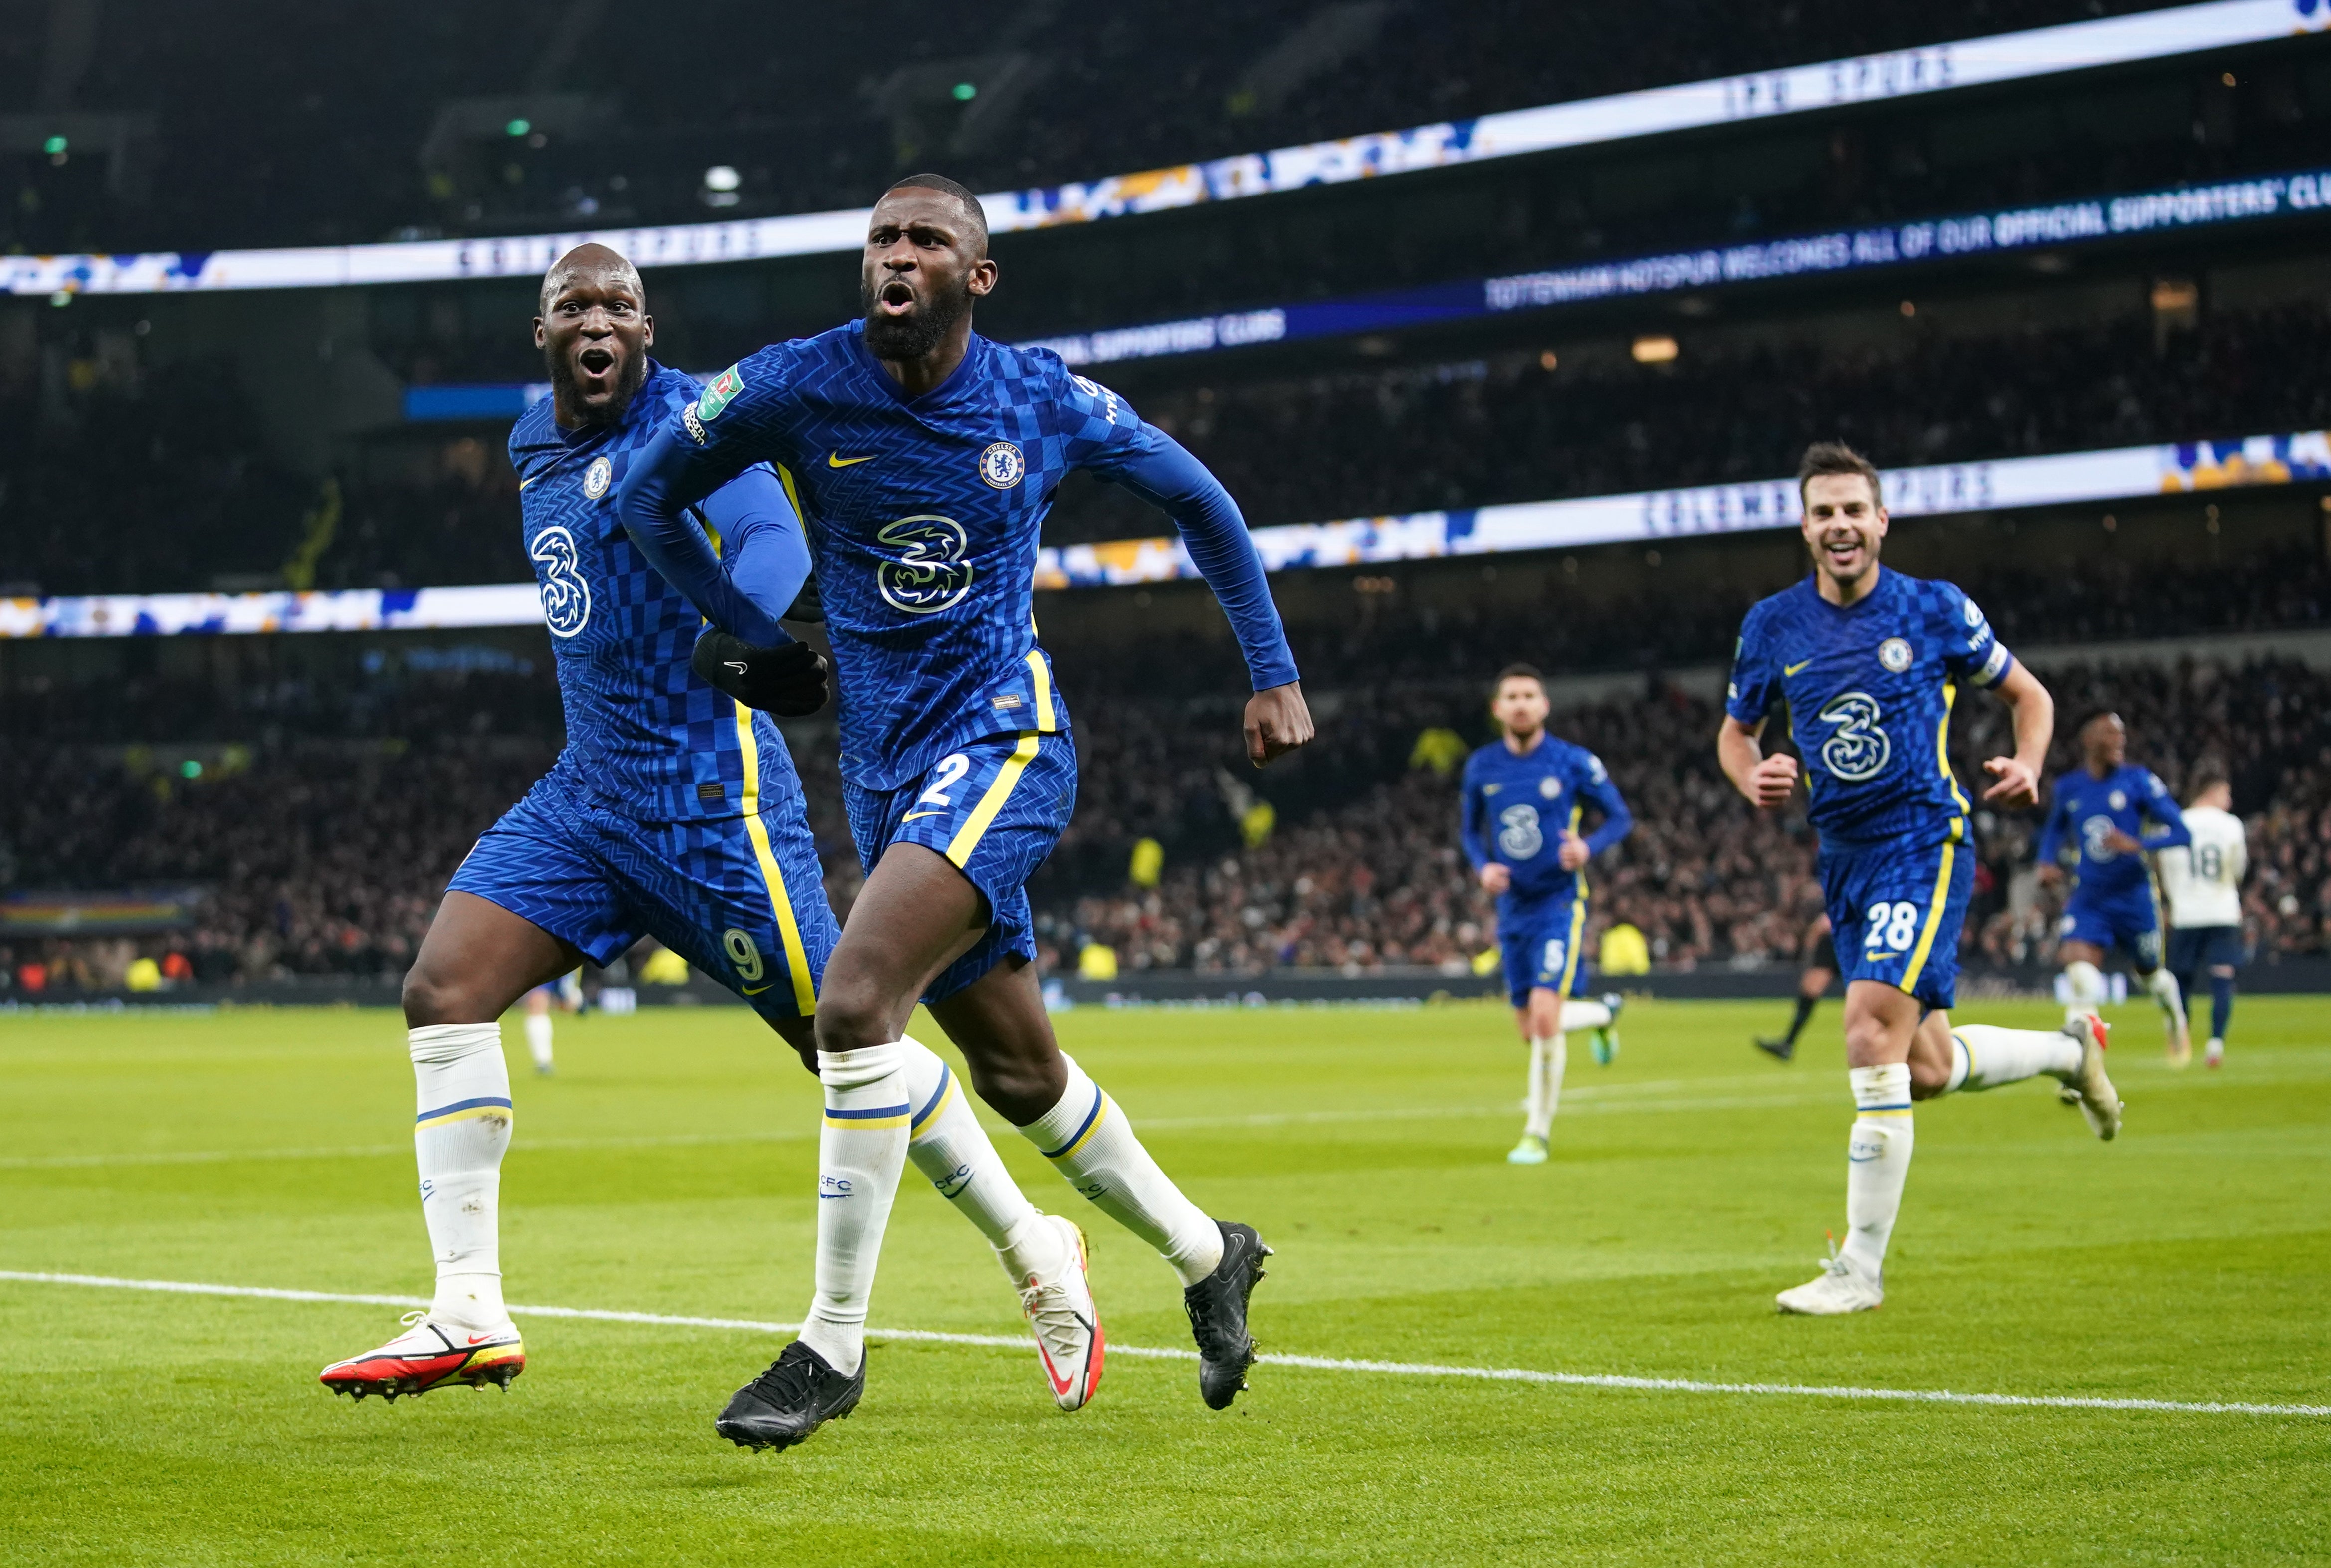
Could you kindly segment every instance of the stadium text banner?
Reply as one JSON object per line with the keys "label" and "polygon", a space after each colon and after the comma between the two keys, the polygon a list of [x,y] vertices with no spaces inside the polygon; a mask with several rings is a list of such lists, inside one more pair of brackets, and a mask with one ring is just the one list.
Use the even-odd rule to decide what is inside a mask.
{"label": "stadium text banner", "polygon": [[[2331,28],[2331,8],[2318,0],[2215,0],[2212,2],[1655,89],[1243,155],[1077,184],[983,195],[994,232],[1045,228],[1699,128],[2256,43]],[[589,240],[611,245],[642,266],[699,265],[852,251],[862,244],[867,212],[853,210],[728,222],[541,235],[262,250],[0,257],[0,279],[12,294],[127,293],[330,287],[538,275],[565,250]]]}
{"label": "stadium text banner", "polygon": [[[1793,481],[1776,480],[1257,528],[1251,534],[1267,570],[1281,571],[1793,527],[1798,518]],[[0,600],[0,637],[157,635],[447,629],[541,624],[539,589],[531,583],[428,589],[231,594],[164,594]],[[2144,447],[1899,470],[1884,475],[1892,515],[1912,517],[2331,480],[2331,440],[2321,431],[2243,440]],[[1199,575],[1178,539],[1159,537],[1040,549],[1035,584],[1043,589],[1153,584]]]}
{"label": "stadium text banner", "polygon": [[[1023,341],[1015,347],[1049,348],[1071,365],[1088,366],[1351,334],[1626,297],[1650,296],[1725,284],[1838,272],[2031,248],[2063,246],[2162,231],[2331,212],[2331,168],[2091,199],[1679,252],[1391,292]],[[549,393],[549,383],[417,385],[404,391],[404,415],[409,422],[461,422],[517,417]]]}

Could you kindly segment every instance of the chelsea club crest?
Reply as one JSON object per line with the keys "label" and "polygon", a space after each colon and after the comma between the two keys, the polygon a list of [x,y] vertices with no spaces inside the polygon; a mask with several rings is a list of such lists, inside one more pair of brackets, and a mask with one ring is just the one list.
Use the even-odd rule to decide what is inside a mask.
{"label": "chelsea club crest", "polygon": [[1902,638],[1888,638],[1880,646],[1879,652],[1879,662],[1887,670],[1898,674],[1908,670],[1913,662],[1914,655],[1910,645]]}
{"label": "chelsea club crest", "polygon": [[977,460],[980,478],[992,488],[1005,489],[1017,485],[1024,474],[1024,461],[1020,449],[1013,442],[1000,441],[988,445]]}
{"label": "chelsea club crest", "polygon": [[588,466],[584,479],[583,489],[586,499],[596,500],[604,495],[610,486],[612,475],[612,464],[607,457],[600,456]]}

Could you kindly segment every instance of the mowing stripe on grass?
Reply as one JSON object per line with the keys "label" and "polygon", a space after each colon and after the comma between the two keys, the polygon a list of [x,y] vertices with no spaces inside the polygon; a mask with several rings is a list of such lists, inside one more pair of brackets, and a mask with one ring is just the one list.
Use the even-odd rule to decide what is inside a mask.
{"label": "mowing stripe on grass", "polygon": [[[1726,1383],[1613,1374],[1565,1373],[1519,1368],[1489,1368],[1264,1353],[1257,1360],[1265,1364],[1381,1375],[1465,1379],[1642,1392],[1872,1401],[1995,1407],[2298,1417],[2331,1417],[2331,1405],[2275,1404],[2238,1402],[2182,1402],[2139,1398],[2022,1395],[1822,1385]],[[0,1281],[75,1286],[165,1293],[318,1303],[428,1307],[429,1298],[397,1295],[338,1293],[74,1274],[0,1270]],[[794,1334],[801,1325],[772,1321],[557,1307],[512,1305],[512,1315],[774,1334]],[[868,1336],[880,1340],[1024,1350],[1024,1336],[869,1328]],[[1194,1350],[1110,1345],[1112,1355],[1184,1361],[1197,1360]]]}

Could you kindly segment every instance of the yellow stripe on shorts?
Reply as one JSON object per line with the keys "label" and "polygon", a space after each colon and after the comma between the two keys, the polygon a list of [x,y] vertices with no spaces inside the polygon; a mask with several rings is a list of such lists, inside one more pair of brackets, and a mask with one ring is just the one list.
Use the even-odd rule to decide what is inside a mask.
{"label": "yellow stripe on shorts", "polygon": [[757,743],[753,732],[752,711],[741,704],[733,704],[741,751],[744,821],[762,872],[790,974],[797,1013],[804,1018],[814,1014],[815,994],[804,948],[782,872],[775,859],[768,832],[760,816]]}
{"label": "yellow stripe on shorts", "polygon": [[1916,984],[1928,958],[1947,904],[1956,844],[1946,842],[1941,846],[1942,853],[1929,915],[1898,985],[1903,992],[1915,994]]}
{"label": "yellow stripe on shorts", "polygon": [[[960,869],[966,867],[978,842],[1002,808],[1027,765],[1037,754],[1041,738],[1038,731],[1021,731],[1015,747],[1000,766],[997,774],[966,822],[951,841],[946,851],[947,858]],[[1051,708],[1048,689],[1040,683],[1037,689],[1040,722],[1049,718]],[[1032,663],[1041,667],[1038,656],[1031,654]]]}

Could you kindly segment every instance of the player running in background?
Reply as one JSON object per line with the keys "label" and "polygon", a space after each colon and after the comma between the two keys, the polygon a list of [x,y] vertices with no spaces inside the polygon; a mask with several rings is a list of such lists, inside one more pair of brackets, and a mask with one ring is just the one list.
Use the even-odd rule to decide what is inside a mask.
{"label": "player running in background", "polygon": [[2190,781],[2190,798],[2183,815],[2190,842],[2161,851],[2158,862],[2171,924],[2167,967],[2174,984],[2185,984],[2204,973],[2212,998],[2212,1022],[2204,1059],[2209,1069],[2221,1067],[2233,1006],[2236,971],[2243,953],[2240,886],[2247,867],[2246,833],[2241,819],[2233,814],[2231,785],[2221,765],[2206,761],[2196,767]]}
{"label": "player running in background", "polygon": [[1753,1041],[1756,1048],[1784,1063],[1793,1060],[1797,1041],[1821,1000],[1836,979],[1839,968],[1830,917],[1825,913],[1817,916],[1806,931],[1804,947],[1807,956],[1799,979],[1798,994],[1793,1021],[1784,1036],[1776,1038],[1759,1037]]}
{"label": "player running in background", "polygon": [[[614,488],[649,435],[698,394],[694,381],[648,358],[653,333],[638,273],[615,252],[588,244],[566,254],[545,277],[535,329],[554,387],[512,430],[509,452],[520,482],[523,543],[536,565],[560,683],[567,743],[550,772],[484,835],[454,875],[403,989],[418,1098],[414,1138],[424,1216],[438,1267],[433,1305],[381,1348],[326,1368],[320,1379],[337,1392],[415,1393],[449,1383],[507,1384],[524,1366],[523,1344],[502,1297],[498,1237],[499,1173],[514,1120],[498,1019],[519,996],[590,960],[605,965],[648,931],[745,1000],[809,1061],[820,973],[837,937],[795,769],[778,729],[690,668],[701,644],[698,614],[632,544],[614,517]],[[1021,1293],[1057,1402],[1075,1409],[1099,1374],[1101,1347],[1074,1224],[1029,1207],[937,1057],[905,1040],[898,1046],[913,1107],[899,1128],[919,1169],[987,1236]],[[803,585],[809,565],[797,518],[774,473],[749,469],[704,500],[694,520],[723,540],[725,581],[785,608]],[[782,712],[807,713],[826,700],[823,660],[786,638],[787,651],[759,661],[754,700]]]}
{"label": "player running in background", "polygon": [[563,1011],[571,1014],[579,1012],[583,1001],[578,971],[570,970],[555,981],[535,986],[524,996],[524,1030],[531,1060],[538,1076],[550,1076],[555,1069],[553,1011]]}
{"label": "player running in background", "polygon": [[[1599,757],[1546,731],[1550,703],[1537,670],[1516,663],[1499,673],[1491,708],[1504,736],[1469,756],[1461,778],[1460,842],[1482,887],[1496,897],[1505,974],[1521,1037],[1530,1050],[1525,1132],[1507,1159],[1519,1164],[1545,1164],[1566,1065],[1566,1031],[1594,1029],[1596,1060],[1607,1065],[1616,1046],[1609,1032],[1622,998],[1589,999],[1584,940],[1588,898],[1586,863],[1632,832],[1632,819]],[[1590,837],[1579,834],[1584,813],[1591,804],[1603,819]]]}
{"label": "player running in background", "polygon": [[1785,804],[1797,781],[1796,757],[1765,754],[1759,740],[1771,706],[1784,699],[1807,774],[1810,820],[1820,834],[1820,878],[1847,984],[1843,1022],[1856,1117],[1850,1139],[1846,1240],[1812,1281],[1776,1297],[1781,1311],[1825,1315],[1875,1308],[1883,1299],[1882,1266],[1914,1146],[1912,1101],[2046,1075],[2077,1089],[2091,1130],[2107,1140],[2117,1133],[2121,1106],[2102,1068],[2103,1025],[2083,1017],[2059,1032],[1950,1025],[1961,927],[1973,883],[1970,803],[1948,765],[1944,744],[1958,684],[1992,689],[2012,710],[2015,754],[1987,760],[1985,803],[2010,808],[2032,804],[2052,726],[2052,699],[1997,641],[1980,610],[1955,585],[1881,569],[1878,556],[1889,525],[1879,472],[1851,448],[1826,442],[1809,448],[1800,467],[1803,535],[1814,560],[1812,577],[1755,605],[1744,623],[1717,742],[1718,761],[1737,789],[1761,810]]}
{"label": "player running in background", "polygon": [[[2052,781],[2052,799],[2037,850],[2041,881],[2051,887],[2062,882],[2067,848],[2074,848],[2075,881],[2061,919],[2059,955],[2064,964],[2068,1018],[2093,1013],[2107,997],[2101,966],[2110,947],[2121,947],[2165,1016],[2168,1060],[2179,1068],[2191,1060],[2190,1037],[2179,980],[2164,962],[2161,916],[2145,854],[2191,842],[2183,817],[2164,784],[2152,771],[2126,764],[2126,727],[2117,714],[2103,711],[2088,719],[2078,731],[2084,765]],[[2148,818],[2158,830],[2147,836],[2143,826]]]}
{"label": "player running in background", "polygon": [[972,307],[998,280],[977,198],[951,179],[918,175],[896,184],[873,208],[862,263],[863,318],[810,338],[771,346],[726,371],[657,438],[621,492],[624,526],[716,626],[741,640],[743,663],[776,639],[782,602],[728,581],[680,509],[761,461],[785,464],[809,528],[838,679],[844,803],[868,879],[834,951],[815,1022],[825,1096],[816,1292],[800,1337],[731,1401],[717,1429],[744,1446],[785,1448],[854,1408],[863,1392],[862,1326],[914,1099],[901,1061],[903,1027],[919,996],[966,1055],[978,1095],[1022,1131],[1080,1193],[1156,1249],[1178,1275],[1198,1345],[1201,1395],[1215,1409],[1232,1402],[1253,1355],[1245,1307],[1266,1250],[1251,1226],[1213,1221],[1165,1176],[1117,1106],[1056,1043],[1042,1001],[1025,883],[1068,823],[1077,781],[1068,712],[1033,627],[1032,583],[1040,527],[1058,484],[1080,467],[1166,509],[1237,632],[1254,689],[1244,717],[1248,755],[1259,765],[1312,738],[1312,725],[1261,565],[1236,506],[1204,467],[1106,388],[1074,374],[1051,352],[1006,347],[972,332]]}

